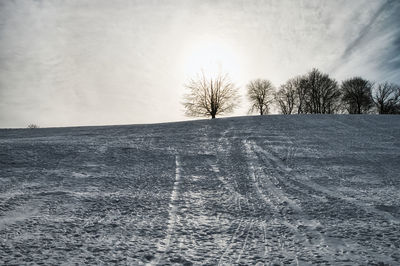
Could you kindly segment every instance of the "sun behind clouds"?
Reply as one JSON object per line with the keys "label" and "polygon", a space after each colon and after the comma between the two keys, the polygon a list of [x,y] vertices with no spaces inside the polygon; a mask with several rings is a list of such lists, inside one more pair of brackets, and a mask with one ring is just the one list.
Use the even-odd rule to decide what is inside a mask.
{"label": "sun behind clouds", "polygon": [[220,39],[209,38],[209,39],[194,43],[193,45],[189,45],[189,47],[186,51],[184,57],[184,73],[186,78],[191,78],[202,72],[209,77],[214,77],[219,74],[227,74],[232,78],[237,78],[240,73],[240,64],[239,56],[229,44]]}

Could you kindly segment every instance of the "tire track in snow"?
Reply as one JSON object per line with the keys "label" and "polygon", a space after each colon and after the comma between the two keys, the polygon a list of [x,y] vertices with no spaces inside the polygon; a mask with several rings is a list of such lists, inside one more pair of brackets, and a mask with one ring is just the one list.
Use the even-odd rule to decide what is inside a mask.
{"label": "tire track in snow", "polygon": [[178,210],[177,201],[181,179],[181,172],[180,159],[178,155],[175,155],[175,179],[172,192],[170,197],[169,212],[169,216],[168,220],[167,231],[165,239],[161,241],[157,244],[157,253],[154,259],[145,265],[158,265],[163,258],[166,252],[170,247],[171,239],[174,233],[177,217],[177,208]]}
{"label": "tire track in snow", "polygon": [[379,210],[361,201],[354,198],[348,197],[344,195],[338,191],[333,191],[330,189],[324,187],[315,183],[305,181],[303,184],[311,189],[315,191],[317,191],[329,196],[329,197],[336,198],[342,200],[343,200],[360,208],[369,213],[373,213],[385,218],[387,220],[391,222],[391,223],[400,224],[400,220],[389,213],[384,211]]}
{"label": "tire track in snow", "polygon": [[[320,185],[314,182],[306,181],[302,181],[302,185],[306,186],[311,190],[319,192],[330,197],[339,199],[354,205],[360,208],[369,213],[373,213],[382,217],[393,223],[397,224],[400,222],[398,218],[395,217],[389,213],[379,210],[361,201],[344,195],[337,190],[334,191],[330,189]],[[269,153],[253,142],[252,148],[255,151],[262,154],[268,161],[273,163],[277,172],[282,176],[286,176],[292,169],[285,164],[282,160],[275,155]],[[290,182],[291,180],[290,178],[286,178],[285,181],[289,181],[292,187],[296,187],[295,189],[303,193],[307,193],[301,188],[294,182]]]}
{"label": "tire track in snow", "polygon": [[[249,235],[253,224],[252,219],[249,223],[243,216],[238,220],[232,220],[231,226],[236,226],[233,224],[237,224],[236,228],[231,236],[230,240],[227,242],[225,247],[221,250],[221,254],[218,260],[218,265],[229,265],[234,263],[238,264],[244,251],[246,247]],[[242,209],[241,202],[242,200],[246,206],[248,203],[248,199],[237,191],[234,185],[222,175],[217,163],[208,159],[207,162],[215,176],[230,194],[232,198],[232,204],[236,206],[240,210]],[[217,158],[222,157],[228,156],[226,152],[232,145],[226,135],[234,130],[230,127],[222,132],[217,142]],[[242,234],[246,234],[244,242],[240,248],[236,247],[237,243],[235,243]],[[237,259],[231,256],[238,252]],[[238,186],[236,180],[232,180],[236,183],[236,187]],[[247,235],[246,233],[246,229],[248,226]],[[233,254],[229,253],[233,252]]]}
{"label": "tire track in snow", "polygon": [[[230,250],[232,246],[234,241],[236,240],[238,233],[239,232],[241,227],[242,227],[243,219],[241,219],[240,218],[239,223],[235,231],[227,245],[225,249],[224,250],[223,254],[220,256],[219,260],[218,265],[223,265],[223,261],[222,263],[223,258],[227,255],[229,250]],[[240,230],[243,231],[243,230],[244,229]]]}
{"label": "tire track in snow", "polygon": [[[206,161],[210,166],[213,172],[217,178],[224,186],[227,190],[232,195],[234,203],[238,206],[239,210],[241,209],[240,200],[247,200],[239,193],[238,193],[230,183],[220,175],[220,171],[217,164],[212,162],[211,160]],[[218,261],[218,265],[226,265],[223,261],[227,256],[229,251],[231,251],[233,246],[239,235],[244,233],[248,222],[242,218],[238,221],[238,225],[226,246],[222,251],[222,255],[220,256]],[[246,241],[242,247],[236,263],[238,263],[243,252],[245,248],[249,232],[248,232],[247,233]],[[231,226],[237,221],[233,220]],[[231,264],[232,258],[229,258]],[[251,227],[250,225],[249,231],[250,231]]]}
{"label": "tire track in snow", "polygon": [[[245,197],[236,190],[234,185],[230,181],[235,182],[237,188],[238,186],[236,180],[228,180],[222,176],[219,168],[217,163],[211,160],[207,160],[207,162],[214,174],[217,178],[230,193],[232,197],[234,206],[235,204],[240,211],[242,209],[241,205],[241,201],[245,202],[247,201],[246,197]],[[229,155],[225,154],[228,149],[232,145],[226,136],[228,133],[233,131],[233,127],[229,127],[229,128],[224,130],[221,135],[216,142],[217,144],[216,150],[217,152],[217,158],[221,157],[219,156],[226,157]]]}
{"label": "tire track in snow", "polygon": [[243,245],[240,250],[238,257],[236,261],[237,264],[241,263],[240,262],[241,257],[246,247],[250,231],[251,231],[253,225],[253,221],[251,220],[249,224],[249,227],[247,231],[245,239]]}
{"label": "tire track in snow", "polygon": [[[302,212],[300,206],[296,204],[300,208],[294,213],[288,215],[282,223],[289,227],[296,235],[301,237],[304,241],[305,237],[308,241],[302,244],[312,250],[317,250],[317,254],[324,256],[324,254],[331,254],[336,250],[330,244],[338,241],[338,240],[316,230],[317,226],[323,228],[324,226],[318,219],[312,219]],[[278,156],[263,149],[254,142],[244,141],[248,155],[255,160],[261,159],[264,164],[266,163],[271,165],[273,174],[268,176],[276,180],[277,184],[284,182],[289,182],[292,187],[300,192],[305,193],[304,189],[295,184],[288,174],[293,170],[284,163]],[[303,181],[302,184],[313,191],[319,192],[331,197],[346,201],[367,211],[381,215],[391,222],[397,224],[398,220],[389,214],[382,211],[378,211],[364,203],[348,197],[317,184],[311,182]],[[358,243],[350,239],[341,239],[343,249],[344,248],[351,248],[358,247]],[[256,175],[252,162],[249,162],[251,175]],[[287,198],[283,191],[279,192],[284,197],[278,197],[279,200]],[[273,190],[274,192],[280,190],[276,185]],[[253,180],[258,181],[254,176]],[[291,216],[291,220],[286,219]],[[259,193],[263,193],[260,189]],[[280,179],[285,178],[284,181]],[[255,187],[258,187],[256,183]]]}
{"label": "tire track in snow", "polygon": [[[279,203],[284,203],[294,211],[296,212],[292,215],[302,215],[301,220],[307,224],[320,224],[319,221],[314,219],[310,220],[304,213],[301,206],[294,200],[290,199],[282,190],[278,185],[283,182],[290,182],[291,180],[288,175],[292,169],[285,164],[281,159],[273,154],[266,151],[259,146],[255,143],[250,141],[245,141],[244,143],[249,157],[251,157],[256,161],[260,160],[264,163],[268,163],[272,168],[272,174],[267,175],[262,170],[262,175],[268,177],[262,180],[262,181],[266,182],[268,191],[275,199]],[[249,162],[250,174],[258,191],[266,201],[267,203],[272,202],[264,194],[263,190],[260,187],[258,178],[256,178],[256,168],[251,161]],[[291,227],[295,228],[297,226],[292,224],[291,223]],[[285,177],[284,181],[280,180]],[[260,169],[264,168],[260,165]],[[261,157],[256,154],[261,154]]]}
{"label": "tire track in snow", "polygon": [[[251,160],[248,161],[250,172],[251,178],[256,189],[256,193],[268,204],[272,204],[271,199],[265,196],[263,191],[260,187],[258,179],[256,176],[256,172],[257,168],[252,161],[258,161],[259,157],[252,151],[259,151],[261,148],[252,142],[248,141],[244,141],[245,150],[247,155]],[[273,195],[275,199],[279,203],[287,203],[289,207],[291,207],[295,211],[299,213],[301,212],[301,207],[294,201],[286,196],[277,186],[280,181],[273,175],[269,175],[268,178],[263,179],[268,188],[268,192]],[[284,167],[280,164],[278,164],[278,159],[270,155],[268,159],[272,161],[278,165],[278,167]],[[277,206],[272,206],[277,210]]]}
{"label": "tire track in snow", "polygon": [[230,183],[220,175],[220,171],[217,165],[210,160],[207,161],[207,162],[210,166],[213,172],[217,178],[231,194],[236,202],[239,201],[238,205],[240,210],[240,200],[245,200],[245,198],[239,193],[238,193]]}
{"label": "tire track in snow", "polygon": [[[326,241],[325,236],[314,229],[321,223],[317,220],[308,218],[304,213],[300,205],[286,195],[278,185],[282,182],[279,177],[283,177],[291,169],[284,164],[279,158],[265,151],[253,141],[245,140],[243,142],[248,159],[249,172],[256,193],[261,200],[274,209],[278,219],[284,225],[297,236],[295,237],[304,241],[308,235],[314,235],[314,241],[318,242],[315,244],[311,244],[310,249],[314,251],[314,248],[323,246]],[[272,168],[272,174],[266,174],[263,170],[263,165],[259,164],[261,159],[264,163],[268,163]],[[291,254],[288,256],[297,260],[297,255],[287,250],[285,253]],[[266,162],[260,158],[259,153],[262,153],[267,160]],[[284,250],[285,242],[281,244],[281,239],[278,240],[283,251]],[[262,189],[260,186],[259,178],[262,178]],[[293,245],[289,239],[288,247]],[[301,230],[299,230],[299,226],[303,226]]]}

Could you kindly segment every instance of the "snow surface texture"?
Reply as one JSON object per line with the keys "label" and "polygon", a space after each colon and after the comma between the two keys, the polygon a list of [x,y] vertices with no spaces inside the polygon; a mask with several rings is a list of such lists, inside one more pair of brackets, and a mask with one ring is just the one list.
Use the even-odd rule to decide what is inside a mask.
{"label": "snow surface texture", "polygon": [[0,130],[0,264],[42,263],[47,264],[107,264],[112,263],[138,265],[190,264],[258,264],[333,264],[337,265],[400,264],[400,116],[294,115],[287,116],[246,117],[151,125],[11,130]]}

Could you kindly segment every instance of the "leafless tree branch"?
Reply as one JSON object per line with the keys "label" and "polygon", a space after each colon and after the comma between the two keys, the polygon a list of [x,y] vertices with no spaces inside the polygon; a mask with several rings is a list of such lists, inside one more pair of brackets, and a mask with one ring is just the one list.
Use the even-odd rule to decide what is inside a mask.
{"label": "leafless tree branch", "polygon": [[184,101],[183,104],[185,108],[185,114],[188,116],[195,117],[210,116],[214,118],[218,115],[224,114],[232,112],[237,105],[239,100],[237,89],[229,79],[227,74],[224,75],[220,74],[214,78],[207,78],[203,72],[195,78],[189,81],[185,86],[189,91],[184,97]]}

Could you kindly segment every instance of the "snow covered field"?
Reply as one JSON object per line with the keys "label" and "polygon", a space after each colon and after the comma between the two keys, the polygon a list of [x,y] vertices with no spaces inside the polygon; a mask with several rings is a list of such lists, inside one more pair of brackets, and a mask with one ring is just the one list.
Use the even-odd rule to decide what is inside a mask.
{"label": "snow covered field", "polygon": [[47,264],[107,264],[112,263],[138,265],[143,264],[207,264],[211,265],[252,264],[314,264],[359,265],[384,263],[392,265],[400,265],[400,116],[369,116],[333,115],[246,117],[151,125],[11,130],[0,130],[0,264],[42,263]]}

